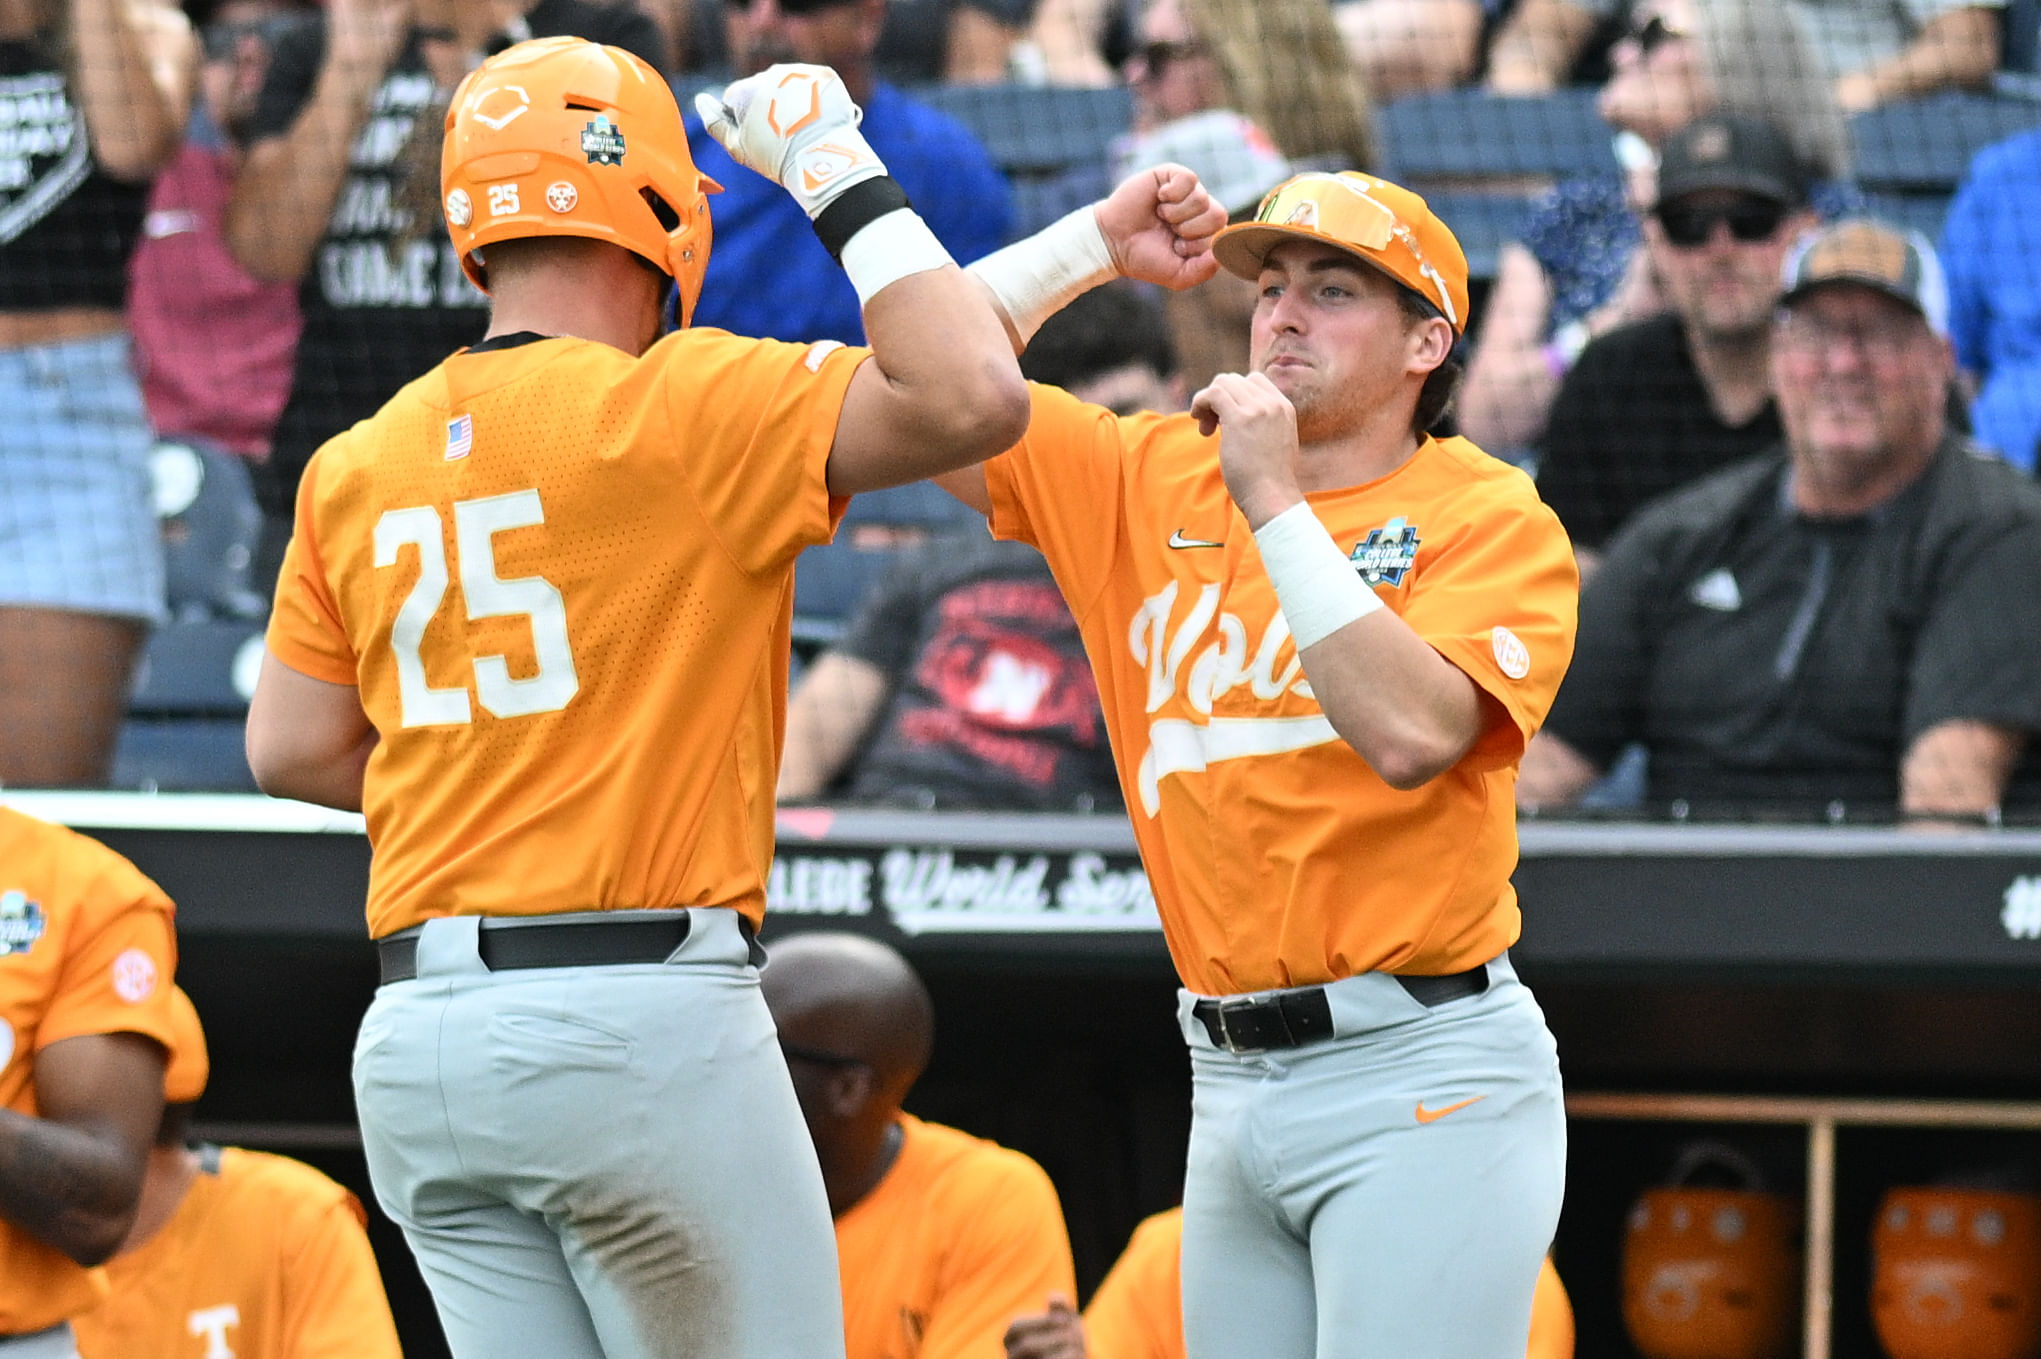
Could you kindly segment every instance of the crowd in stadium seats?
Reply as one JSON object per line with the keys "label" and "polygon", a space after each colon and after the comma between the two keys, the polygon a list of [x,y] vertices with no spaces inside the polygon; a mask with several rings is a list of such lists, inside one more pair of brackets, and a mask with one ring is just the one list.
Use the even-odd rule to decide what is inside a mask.
{"label": "crowd in stadium seats", "polygon": [[[857,301],[786,194],[732,163],[695,120],[686,96],[781,59],[832,63],[865,108],[864,131],[954,257],[965,262],[1096,199],[1129,169],[1167,159],[1193,167],[1237,221],[1292,172],[1370,168],[1426,193],[1466,246],[1476,282],[1465,386],[1441,427],[1533,472],[1589,568],[1614,556],[1659,500],[1758,457],[1799,465],[1778,320],[1781,264],[1808,229],[1865,215],[1888,223],[1946,299],[1923,312],[1956,360],[1935,412],[1956,438],[2031,478],[2041,433],[2041,76],[2034,71],[2041,0],[578,0],[192,0],[131,3],[0,3],[0,386],[13,418],[0,433],[0,784],[250,788],[237,734],[300,471],[315,448],[481,329],[481,299],[438,229],[437,131],[455,82],[480,56],[526,36],[573,32],[630,48],[672,75],[702,168],[723,184],[707,283],[693,323],[793,340],[861,340]],[[803,560],[795,593],[797,666],[783,795],[923,807],[1118,808],[1094,721],[1002,628],[1067,661],[1070,636],[1006,613],[1040,563],[985,543],[923,487],[855,506],[838,543]],[[1062,386],[1147,367],[1143,401],[1174,408],[1217,373],[1243,368],[1253,286],[1225,275],[1179,295],[1113,290],[1073,311],[1062,332],[1111,331],[1119,341],[1074,365],[1053,328],[1032,366]],[[2023,676],[1989,674],[1957,718],[1996,734],[1969,754],[1999,770],[1995,788],[1923,807],[2031,819],[2028,735],[2041,716]],[[1903,756],[1931,702],[1862,681],[1863,741],[1886,751],[1879,793],[1799,767],[1793,814],[1887,816],[1902,806]],[[1581,774],[1621,764],[1631,779],[1588,796],[1656,813],[1709,801],[1668,792],[1664,729],[1635,711],[1584,736],[1543,810],[1579,797]],[[1793,741],[1770,747],[1749,697],[1720,736],[1757,764],[1803,760]],[[1794,568],[1801,642],[1858,624]],[[2027,487],[2018,476],[1972,492],[1978,514],[2021,520]],[[1965,606],[2014,620],[2010,597],[2041,595],[2004,579]],[[1959,627],[1960,666],[2023,668]],[[1941,637],[1918,597],[1887,638]],[[1776,562],[1807,525],[1796,519],[1764,540]],[[1638,777],[1636,747],[1653,747],[1657,773]],[[1954,567],[1919,588],[1958,593]],[[934,764],[907,732],[947,743]],[[1848,512],[1886,529],[1884,507]]]}

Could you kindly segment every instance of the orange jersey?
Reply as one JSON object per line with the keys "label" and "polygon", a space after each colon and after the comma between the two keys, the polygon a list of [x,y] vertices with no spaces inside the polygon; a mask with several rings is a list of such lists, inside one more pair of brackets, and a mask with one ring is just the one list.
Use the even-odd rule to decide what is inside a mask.
{"label": "orange jersey", "polygon": [[1182,1208],[1172,1208],[1143,1220],[1093,1296],[1083,1315],[1089,1359],[1186,1359],[1181,1297]]}
{"label": "orange jersey", "polygon": [[666,337],[639,359],[593,341],[554,339],[453,357],[400,392],[379,414],[328,442],[307,466],[267,641],[280,662],[318,680],[354,686],[380,738],[366,769],[363,804],[374,853],[367,915],[372,936],[451,914],[514,915],[646,907],[733,906],[758,921],[773,847],[773,795],[784,726],[793,560],[802,547],[827,540],[844,503],[828,496],[823,476],[845,390],[867,350],[781,344],[692,329]]}
{"label": "orange jersey", "polygon": [[902,1115],[903,1142],[895,1162],[875,1188],[836,1220],[848,1359],[1004,1359],[1003,1333],[1014,1317],[1043,1310],[1052,1292],[1075,1297],[1074,1269],[1066,1229],[1054,1187],[1036,1162],[1019,1153],[953,1129]]}
{"label": "orange jersey", "polygon": [[[123,1032],[143,1034],[170,1048],[173,1042],[171,999],[175,959],[172,903],[159,887],[113,850],[83,835],[0,806],[0,1022],[0,1106],[29,1117],[39,1114],[33,1077],[38,1053],[64,1039]],[[0,1219],[0,1336],[44,1330],[92,1305],[104,1281],[50,1246]]]}
{"label": "orange jersey", "polygon": [[365,1213],[355,1196],[317,1170],[289,1158],[231,1148],[207,1150],[205,1167],[196,1175],[176,1213],[153,1237],[105,1266],[111,1290],[104,1303],[73,1321],[80,1359],[213,1359],[230,1353],[240,1359],[398,1359],[402,1351],[365,1229]]}
{"label": "orange jersey", "polygon": [[[1173,1208],[1142,1221],[1083,1314],[1089,1359],[1185,1359],[1180,1290],[1181,1269],[1182,1209]],[[1527,1359],[1573,1359],[1574,1325],[1570,1300],[1550,1258],[1541,1267],[1534,1295]]]}
{"label": "orange jersey", "polygon": [[1521,921],[1509,879],[1518,859],[1513,794],[1518,759],[1545,714],[1573,652],[1578,576],[1565,534],[1524,474],[1461,440],[1428,440],[1395,472],[1360,486],[1310,495],[1312,509],[1390,609],[1494,700],[1495,719],[1460,763],[1415,791],[1392,789],[1335,733],[1311,693],[1251,533],[1221,480],[1216,438],[1201,437],[1189,415],[1119,417],[1038,385],[1027,439],[986,466],[995,533],[1042,549],[1078,621],[1096,673],[1123,789],[1170,949],[1186,988],[1218,995],[1318,983],[1372,970],[1443,975],[1490,960],[1516,939]]}

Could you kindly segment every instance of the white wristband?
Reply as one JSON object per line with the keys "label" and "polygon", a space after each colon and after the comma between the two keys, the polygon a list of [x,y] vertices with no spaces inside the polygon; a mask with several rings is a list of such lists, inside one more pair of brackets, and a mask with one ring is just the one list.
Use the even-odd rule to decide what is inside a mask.
{"label": "white wristband", "polygon": [[901,208],[876,219],[857,231],[843,246],[841,264],[863,306],[886,287],[904,277],[950,265],[955,262],[919,216],[912,209]]}
{"label": "white wristband", "polygon": [[1027,342],[1047,319],[1083,293],[1119,275],[1093,209],[1089,205],[1067,215],[1033,235],[982,258],[967,269],[985,283],[1004,310],[1023,344]]}
{"label": "white wristband", "polygon": [[1307,503],[1299,503],[1264,523],[1253,536],[1299,653],[1349,624],[1384,607],[1374,590],[1362,581],[1351,560],[1341,552]]}

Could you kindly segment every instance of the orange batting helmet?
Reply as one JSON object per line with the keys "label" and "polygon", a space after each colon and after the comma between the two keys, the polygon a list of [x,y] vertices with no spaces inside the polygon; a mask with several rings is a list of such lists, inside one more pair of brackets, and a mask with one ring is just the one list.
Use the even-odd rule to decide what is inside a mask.
{"label": "orange batting helmet", "polygon": [[[1674,1186],[1645,1190],[1631,1212],[1622,1253],[1623,1317],[1637,1351],[1649,1359],[1781,1359],[1790,1353],[1798,1310],[1800,1204],[1792,1196],[1759,1190],[1757,1168],[1736,1149],[1709,1142],[1690,1145],[1673,1174]],[[1730,1169],[1743,1188],[1692,1187],[1688,1182],[1706,1165]]]}
{"label": "orange batting helmet", "polygon": [[721,190],[692,163],[677,103],[668,85],[650,66],[626,51],[576,38],[556,37],[522,42],[489,59],[463,79],[448,110],[442,156],[442,208],[451,238],[468,278],[487,291],[486,269],[478,253],[496,241],[539,236],[577,236],[613,242],[639,255],[673,278],[679,290],[678,318],[686,326],[700,291],[712,235],[705,194]]}
{"label": "orange batting helmet", "polygon": [[1872,1316],[1879,1340],[1893,1359],[2034,1359],[2041,1354],[2041,1304],[2036,1282],[2041,1276],[2041,1194],[1944,1188],[1894,1188],[1883,1197],[1873,1234]]}

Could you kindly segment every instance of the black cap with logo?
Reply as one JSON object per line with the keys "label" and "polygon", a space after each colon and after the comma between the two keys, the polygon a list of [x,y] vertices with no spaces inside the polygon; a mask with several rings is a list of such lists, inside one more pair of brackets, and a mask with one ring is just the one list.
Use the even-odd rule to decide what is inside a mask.
{"label": "black cap with logo", "polygon": [[1662,205],[1683,196],[1708,191],[1731,191],[1765,198],[1790,208],[1806,204],[1812,186],[1809,171],[1784,135],[1767,122],[1733,115],[1709,114],[1693,121],[1670,136],[1661,148],[1658,175],[1658,203]]}

